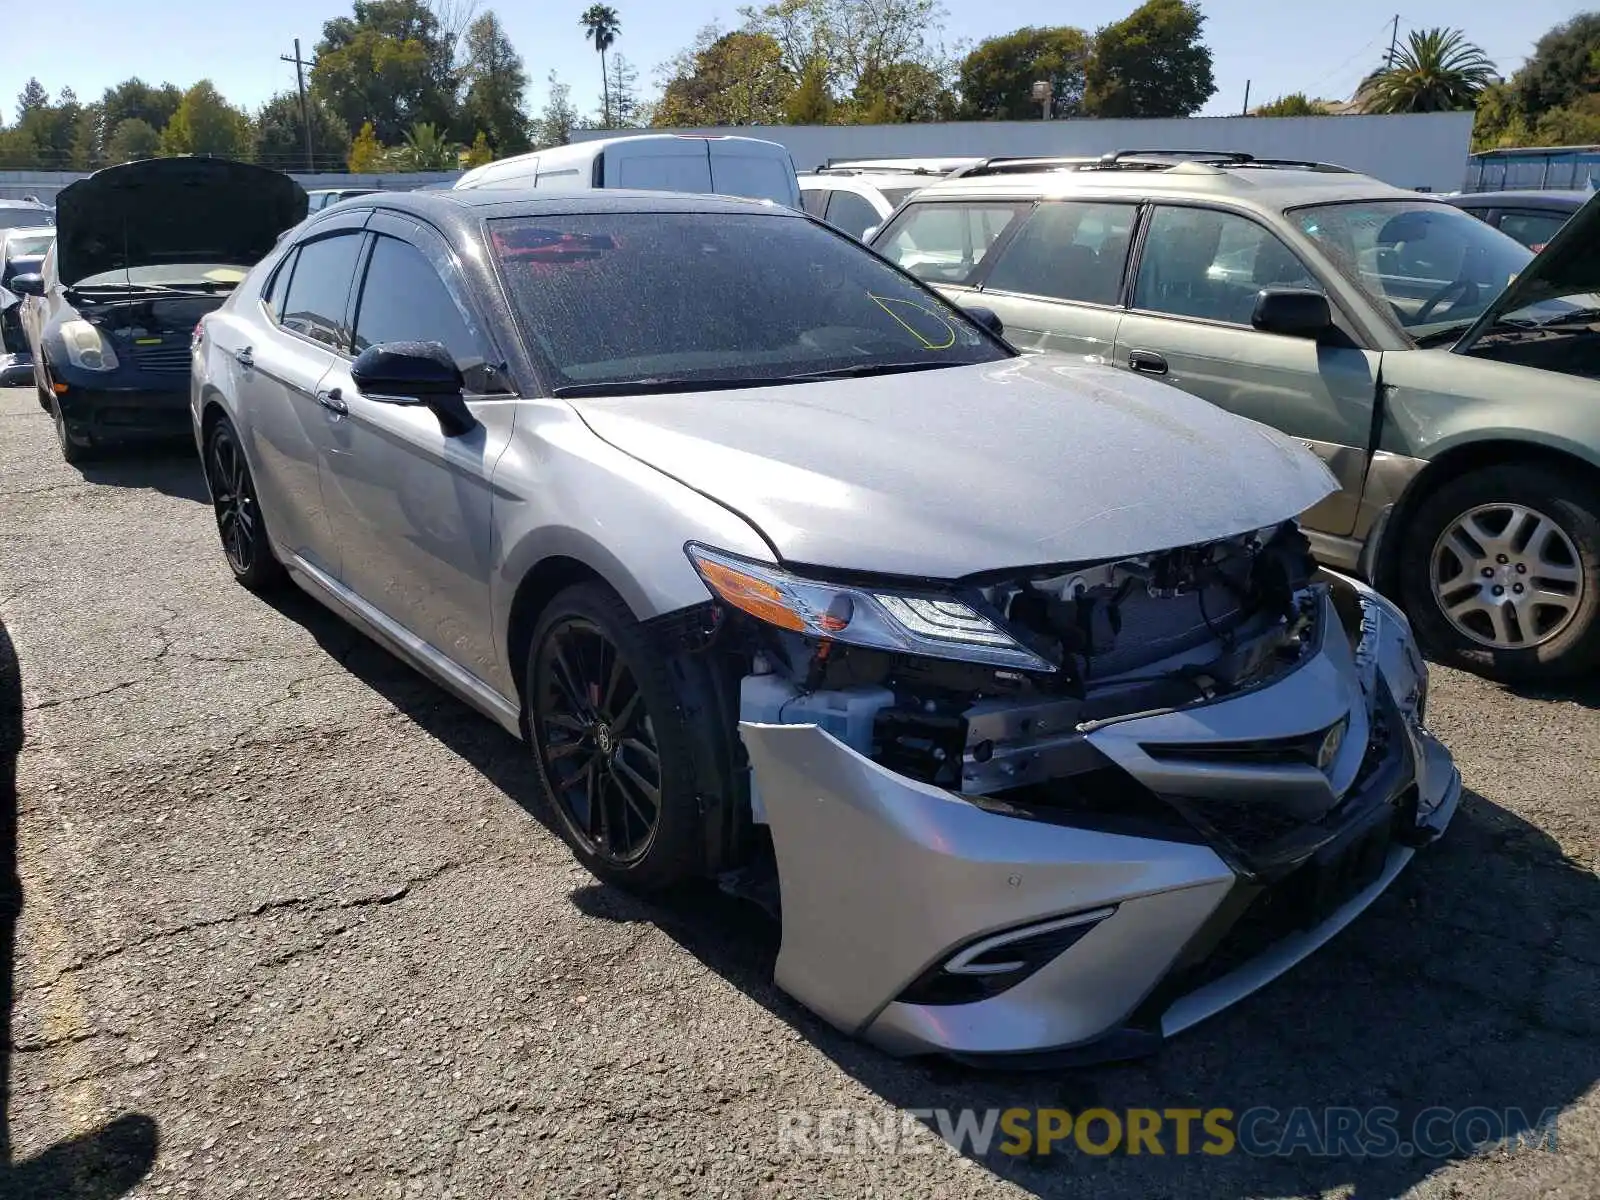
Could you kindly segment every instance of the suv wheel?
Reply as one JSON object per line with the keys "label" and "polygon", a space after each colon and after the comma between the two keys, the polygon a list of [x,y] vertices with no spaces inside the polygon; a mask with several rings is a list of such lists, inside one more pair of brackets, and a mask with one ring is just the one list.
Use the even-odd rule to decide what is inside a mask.
{"label": "suv wheel", "polygon": [[1600,659],[1600,488],[1578,474],[1521,463],[1475,471],[1449,482],[1425,499],[1414,515],[1402,551],[1400,585],[1407,610],[1426,649],[1439,661],[1504,681],[1552,679],[1583,672]]}
{"label": "suv wheel", "polygon": [[525,687],[527,720],[545,796],[557,828],[581,862],[605,883],[642,891],[661,890],[701,874],[704,838],[690,738],[695,735],[677,697],[667,663],[618,596],[599,583],[586,583],[564,590],[546,608],[531,639]]}

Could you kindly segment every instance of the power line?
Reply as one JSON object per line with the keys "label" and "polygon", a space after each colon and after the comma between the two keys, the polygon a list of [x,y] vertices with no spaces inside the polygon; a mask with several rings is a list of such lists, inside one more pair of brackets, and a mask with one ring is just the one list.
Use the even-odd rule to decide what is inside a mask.
{"label": "power line", "polygon": [[1369,41],[1337,66],[1326,72],[1307,88],[1307,95],[1314,95],[1324,82],[1341,74],[1353,62],[1381,44],[1383,33],[1390,31],[1391,21],[1386,19]]}

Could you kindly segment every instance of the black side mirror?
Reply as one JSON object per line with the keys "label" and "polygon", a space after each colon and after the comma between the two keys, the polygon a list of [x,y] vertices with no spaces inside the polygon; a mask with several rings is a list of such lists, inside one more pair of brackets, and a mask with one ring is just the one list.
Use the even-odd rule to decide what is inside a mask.
{"label": "black side mirror", "polygon": [[1320,339],[1335,328],[1330,305],[1325,294],[1312,288],[1263,288],[1257,295],[1251,323],[1256,330],[1294,337]]}
{"label": "black side mirror", "polygon": [[13,292],[19,295],[39,297],[44,295],[44,281],[42,275],[35,273],[16,275],[6,286]]}
{"label": "black side mirror", "polygon": [[985,306],[964,307],[965,314],[971,319],[997,337],[1004,337],[1004,327],[1003,322],[997,313]]}
{"label": "black side mirror", "polygon": [[477,426],[477,421],[464,401],[464,379],[448,349],[440,342],[391,342],[371,345],[357,357],[351,369],[352,380],[363,395],[378,402],[424,405],[435,414],[445,435],[449,437],[461,436]]}

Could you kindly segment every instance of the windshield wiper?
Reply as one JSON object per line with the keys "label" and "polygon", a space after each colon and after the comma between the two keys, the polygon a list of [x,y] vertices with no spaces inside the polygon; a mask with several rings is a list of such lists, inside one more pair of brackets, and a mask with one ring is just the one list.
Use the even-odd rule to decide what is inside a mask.
{"label": "windshield wiper", "polygon": [[557,398],[574,398],[654,394],[770,387],[798,383],[862,377],[941,368],[960,364],[940,362],[912,362],[907,363],[859,364],[841,368],[777,376],[742,378],[697,379],[668,377],[568,384],[554,388],[551,394]]}
{"label": "windshield wiper", "polygon": [[938,361],[916,361],[910,362],[854,364],[846,367],[794,374],[782,378],[783,382],[803,382],[866,377],[944,368],[963,364]]}
{"label": "windshield wiper", "polygon": [[1456,340],[1474,323],[1475,319],[1455,322],[1427,334],[1413,337],[1414,344],[1420,348],[1426,348]]}
{"label": "windshield wiper", "polygon": [[142,293],[169,294],[211,294],[223,290],[231,290],[238,285],[232,282],[205,281],[191,284],[112,283],[69,286],[66,290],[72,293],[87,295]]}
{"label": "windshield wiper", "polygon": [[1571,325],[1590,326],[1600,320],[1600,306],[1576,309],[1535,324],[1531,323],[1534,328],[1543,329],[1563,328]]}
{"label": "windshield wiper", "polygon": [[640,395],[738,389],[751,387],[772,386],[785,381],[780,378],[734,379],[698,379],[663,377],[655,378],[578,383],[558,386],[550,392],[554,398],[573,398]]}

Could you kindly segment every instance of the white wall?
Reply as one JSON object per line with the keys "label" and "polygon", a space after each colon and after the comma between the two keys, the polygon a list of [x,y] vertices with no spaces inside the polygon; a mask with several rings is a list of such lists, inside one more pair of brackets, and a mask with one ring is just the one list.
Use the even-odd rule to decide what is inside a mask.
{"label": "white wall", "polygon": [[[410,190],[432,182],[454,180],[461,172],[422,172],[385,175],[365,174],[290,174],[308,190],[353,187],[373,187],[385,190]],[[47,204],[53,203],[56,193],[75,180],[88,177],[88,172],[25,170],[0,170],[0,199],[19,199],[30,195]]]}
{"label": "white wall", "polygon": [[[1473,118],[1472,112],[1391,116],[1333,116],[1301,118],[1188,118],[1149,120],[1069,120],[1018,122],[965,122],[863,126],[760,126],[634,131],[638,133],[676,132],[751,136],[779,142],[789,148],[801,172],[840,158],[963,156],[1084,155],[1123,149],[1202,149],[1246,152],[1261,157],[1309,159],[1350,167],[1402,187],[1454,192],[1463,186]],[[579,130],[573,140],[588,140],[619,135],[614,130]]]}

